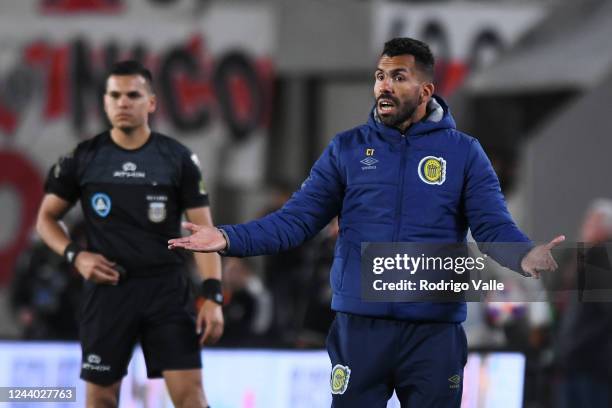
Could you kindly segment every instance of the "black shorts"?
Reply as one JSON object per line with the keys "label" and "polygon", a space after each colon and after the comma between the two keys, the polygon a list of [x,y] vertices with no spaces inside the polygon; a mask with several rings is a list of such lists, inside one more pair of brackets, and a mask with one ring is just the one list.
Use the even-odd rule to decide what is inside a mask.
{"label": "black shorts", "polygon": [[99,285],[86,281],[83,289],[79,333],[82,352],[81,379],[100,385],[109,385],[118,381],[127,373],[127,369],[135,344],[139,341],[142,346],[149,378],[160,378],[163,370],[188,369],[201,368],[201,357],[195,323],[196,316],[194,304],[187,279],[181,271],[174,271],[165,275],[150,277],[128,278],[116,286]]}

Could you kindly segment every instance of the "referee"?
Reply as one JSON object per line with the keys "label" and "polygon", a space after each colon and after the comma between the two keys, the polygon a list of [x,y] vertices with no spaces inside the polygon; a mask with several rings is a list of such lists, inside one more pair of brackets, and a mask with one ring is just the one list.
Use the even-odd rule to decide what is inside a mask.
{"label": "referee", "polygon": [[[217,342],[223,331],[220,258],[217,254],[195,254],[195,262],[203,280],[202,291],[205,301],[197,313],[190,291],[184,255],[166,250],[166,241],[179,233],[182,214],[195,224],[212,225],[208,196],[204,188],[197,157],[178,141],[149,129],[148,118],[157,108],[151,73],[137,61],[123,61],[115,64],[107,75],[103,106],[112,128],[78,145],[51,168],[45,186],[45,194],[38,215],[37,230],[47,245],[73,265],[85,279],[79,326],[79,334],[82,351],[81,378],[86,381],[86,406],[91,407],[117,407],[121,380],[125,376],[135,342],[141,342],[149,378],[164,377],[171,399],[176,407],[208,407],[202,384],[200,345]],[[72,242],[60,225],[60,219],[79,200],[85,218],[88,246],[84,249]]]}

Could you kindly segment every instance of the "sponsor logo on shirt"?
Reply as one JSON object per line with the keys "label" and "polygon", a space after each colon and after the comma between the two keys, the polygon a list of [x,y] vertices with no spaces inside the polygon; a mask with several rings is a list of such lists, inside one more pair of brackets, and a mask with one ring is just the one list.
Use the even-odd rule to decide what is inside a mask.
{"label": "sponsor logo on shirt", "polygon": [[112,204],[110,198],[107,194],[103,193],[97,193],[92,196],[91,201],[91,206],[95,213],[101,217],[106,217],[110,213]]}
{"label": "sponsor logo on shirt", "polygon": [[419,177],[424,183],[432,185],[440,185],[444,183],[446,178],[446,161],[442,157],[426,156],[420,160],[418,167],[418,173]]}
{"label": "sponsor logo on shirt", "polygon": [[115,171],[113,174],[113,177],[124,178],[145,178],[146,176],[145,172],[140,171],[136,171],[138,166],[132,162],[125,162],[122,166],[122,170]]}

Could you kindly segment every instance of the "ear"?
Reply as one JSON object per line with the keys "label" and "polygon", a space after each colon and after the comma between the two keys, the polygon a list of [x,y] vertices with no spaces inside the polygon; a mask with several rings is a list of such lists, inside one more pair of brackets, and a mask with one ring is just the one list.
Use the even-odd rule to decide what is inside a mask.
{"label": "ear", "polygon": [[432,82],[428,82],[423,85],[420,96],[420,101],[423,102],[428,103],[431,98],[433,95],[435,90],[435,86]]}
{"label": "ear", "polygon": [[156,95],[151,95],[151,99],[150,97],[148,112],[151,113],[155,112],[156,110],[157,104]]}

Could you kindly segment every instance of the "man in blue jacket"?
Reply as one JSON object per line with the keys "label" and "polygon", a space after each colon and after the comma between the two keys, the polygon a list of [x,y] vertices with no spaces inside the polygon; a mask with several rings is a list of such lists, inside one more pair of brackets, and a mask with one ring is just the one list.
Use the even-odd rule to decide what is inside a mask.
{"label": "man in blue jacket", "polygon": [[340,231],[331,272],[332,308],[337,313],[327,341],[332,367],[331,384],[334,407],[384,407],[395,389],[403,407],[460,407],[463,372],[467,357],[466,337],[461,324],[466,318],[466,304],[461,302],[434,303],[422,302],[367,302],[361,299],[360,248],[361,242],[413,242],[417,243],[464,242],[469,227],[477,242],[521,242],[526,250],[492,254],[500,263],[524,274],[537,276],[540,272],[557,269],[549,250],[565,239],[561,235],[545,245],[536,246],[518,229],[507,210],[495,172],[478,141],[456,130],[455,123],[445,102],[433,93],[434,58],[427,44],[410,38],[396,38],[386,43],[375,72],[374,94],[376,103],[367,123],[337,135],[314,165],[309,176],[301,187],[281,209],[263,218],[244,224],[216,228],[186,224],[192,236],[169,240],[169,247],[206,252],[218,251],[229,256],[250,256],[275,253],[294,247],[312,237],[335,216],[339,214]]}

